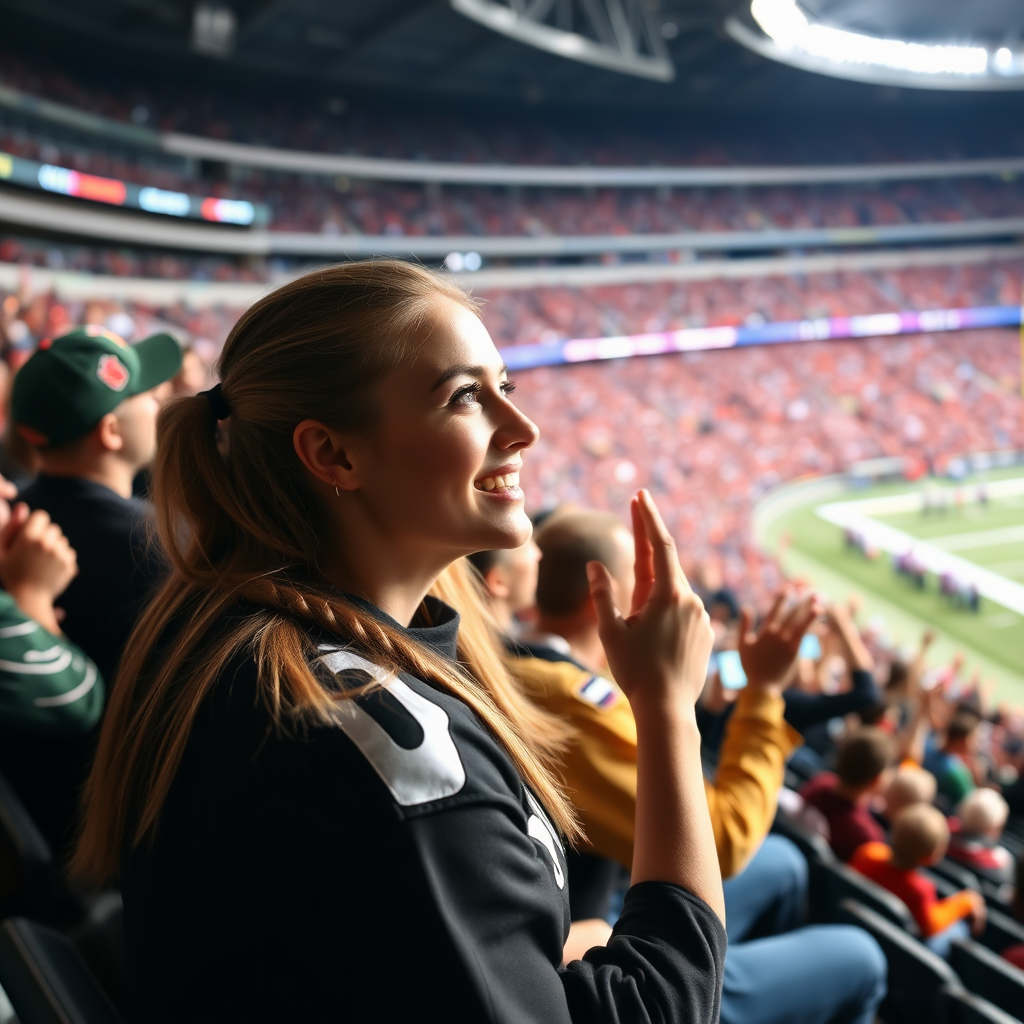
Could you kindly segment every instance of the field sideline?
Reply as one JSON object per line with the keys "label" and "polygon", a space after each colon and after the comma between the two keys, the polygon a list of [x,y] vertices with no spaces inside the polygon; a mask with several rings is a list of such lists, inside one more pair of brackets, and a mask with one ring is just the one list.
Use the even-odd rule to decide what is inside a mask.
{"label": "field sideline", "polygon": [[[856,593],[864,600],[864,619],[879,618],[886,633],[900,645],[915,644],[923,629],[933,625],[940,638],[935,648],[935,661],[946,659],[960,649],[968,659],[968,671],[976,669],[992,683],[998,697],[1024,706],[1024,471],[1018,467],[986,474],[980,502],[977,478],[961,486],[932,483],[927,486],[929,512],[925,512],[924,488],[905,482],[853,489],[837,477],[794,484],[770,495],[755,511],[755,533],[767,551],[780,555],[787,574],[810,581],[837,600]],[[936,573],[945,570],[974,581],[982,595],[980,612],[955,607],[939,594]],[[929,570],[924,591],[893,571],[891,553],[901,554],[910,549]],[[857,531],[880,553],[873,560],[844,545],[844,526]]]}

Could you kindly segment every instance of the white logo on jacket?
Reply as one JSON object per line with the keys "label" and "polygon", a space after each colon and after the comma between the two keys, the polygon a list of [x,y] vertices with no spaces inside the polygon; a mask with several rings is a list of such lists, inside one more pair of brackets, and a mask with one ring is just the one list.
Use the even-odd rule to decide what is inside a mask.
{"label": "white logo on jacket", "polygon": [[404,682],[383,668],[352,652],[321,645],[321,662],[331,671],[337,674],[347,670],[362,670],[386,687],[388,691],[412,716],[423,731],[423,742],[415,749],[406,749],[398,745],[381,725],[353,700],[339,701],[335,707],[336,722],[366,758],[401,806],[414,806],[449,797],[459,792],[466,782],[465,769],[450,733],[448,715],[442,708],[415,692]]}

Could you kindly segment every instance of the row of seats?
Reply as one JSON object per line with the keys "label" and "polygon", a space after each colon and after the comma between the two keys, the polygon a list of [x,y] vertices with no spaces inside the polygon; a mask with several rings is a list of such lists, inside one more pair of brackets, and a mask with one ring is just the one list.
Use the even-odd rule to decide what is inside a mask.
{"label": "row of seats", "polygon": [[[979,941],[963,940],[954,943],[951,964],[936,955],[919,941],[920,931],[905,904],[896,896],[838,860],[823,837],[779,811],[772,830],[794,841],[809,862],[812,912],[826,920],[856,924],[870,932],[880,944],[889,962],[889,992],[879,1014],[889,1024],[931,1024],[936,1021],[1024,1019],[1024,973],[998,955],[1007,947],[1024,942],[1024,926],[990,905],[986,928]],[[941,895],[947,895],[962,886],[935,874],[933,879]],[[996,1016],[963,1016],[969,1013],[990,1014],[993,1010]]]}
{"label": "row of seats", "polygon": [[122,900],[117,892],[86,896],[68,893],[55,869],[52,851],[7,780],[0,773],[0,920],[0,986],[0,1024],[119,1024],[126,1000],[126,979]]}

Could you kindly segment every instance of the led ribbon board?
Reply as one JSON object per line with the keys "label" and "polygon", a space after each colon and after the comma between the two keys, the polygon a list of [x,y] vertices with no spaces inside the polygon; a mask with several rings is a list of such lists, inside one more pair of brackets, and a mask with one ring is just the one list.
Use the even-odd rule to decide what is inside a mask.
{"label": "led ribbon board", "polygon": [[522,345],[501,349],[501,355],[510,370],[614,359],[802,341],[831,340],[962,330],[975,328],[1020,326],[1023,319],[1021,305],[942,309],[917,312],[883,313],[846,317],[777,322],[748,327],[725,326],[687,329],[629,336],[566,340],[560,342]]}
{"label": "led ribbon board", "polygon": [[264,210],[247,201],[195,196],[179,192],[144,186],[35,161],[0,152],[0,180],[26,187],[120,207],[173,217],[244,226],[263,222],[267,219]]}

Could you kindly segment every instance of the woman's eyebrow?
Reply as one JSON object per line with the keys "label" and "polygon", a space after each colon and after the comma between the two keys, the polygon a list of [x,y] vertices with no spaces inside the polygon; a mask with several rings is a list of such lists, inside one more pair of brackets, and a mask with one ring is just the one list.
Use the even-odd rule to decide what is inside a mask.
{"label": "woman's eyebrow", "polygon": [[[442,373],[430,390],[433,392],[455,377],[464,376],[479,378],[486,374],[487,368],[480,365],[467,365],[463,364],[451,367]],[[503,364],[498,372],[498,376],[504,375],[507,371],[507,365]]]}

